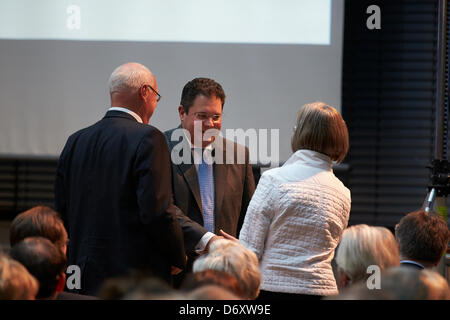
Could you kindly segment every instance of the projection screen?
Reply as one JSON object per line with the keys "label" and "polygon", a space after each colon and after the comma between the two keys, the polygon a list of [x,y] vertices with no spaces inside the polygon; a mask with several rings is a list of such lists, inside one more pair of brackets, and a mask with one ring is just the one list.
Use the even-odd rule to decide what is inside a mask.
{"label": "projection screen", "polygon": [[[236,0],[218,1],[196,0],[130,0],[126,1],[98,0],[1,0],[0,5],[0,157],[58,157],[69,134],[100,120],[109,106],[107,81],[114,68],[123,63],[134,61],[146,65],[156,76],[162,99],[149,123],[163,131],[179,125],[178,108],[182,87],[195,77],[210,77],[221,83],[227,96],[224,108],[223,129],[269,129],[279,130],[279,159],[282,163],[291,155],[290,140],[298,109],[302,104],[315,101],[323,101],[340,109],[341,76],[344,0],[256,0],[242,1]],[[252,163],[260,161],[257,154],[251,154]]]}

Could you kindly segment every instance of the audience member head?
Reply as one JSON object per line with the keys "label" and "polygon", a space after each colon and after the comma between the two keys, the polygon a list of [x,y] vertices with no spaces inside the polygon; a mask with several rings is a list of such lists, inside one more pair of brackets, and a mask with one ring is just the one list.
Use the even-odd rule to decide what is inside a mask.
{"label": "audience member head", "polygon": [[[179,115],[182,127],[190,133],[191,142],[195,145],[199,143],[196,141],[201,141],[203,147],[205,147],[213,141],[221,128],[223,107],[225,102],[225,94],[221,85],[212,79],[204,78],[195,78],[187,83],[183,89],[180,104],[178,108]],[[201,132],[195,133],[195,122],[201,126]],[[194,138],[200,134],[202,135],[201,139]],[[210,130],[207,135],[204,132]]]}
{"label": "audience member head", "polygon": [[363,224],[352,226],[344,230],[341,241],[337,249],[336,257],[336,261],[338,268],[338,285],[341,289],[352,283],[366,280],[372,274],[367,272],[367,268],[372,265],[377,265],[382,272],[386,268],[399,265],[399,256],[397,244],[393,235],[387,228],[381,227],[374,227]]}
{"label": "audience member head", "polygon": [[227,272],[236,278],[242,291],[242,296],[246,299],[255,299],[259,293],[261,281],[261,276],[258,264],[258,259],[255,253],[238,242],[225,239],[214,240],[210,246],[208,253],[198,258],[193,265],[193,273],[209,269]]}
{"label": "audience member head", "polygon": [[63,222],[56,211],[46,206],[36,206],[16,216],[13,220],[10,227],[10,245],[11,247],[28,237],[43,237],[48,239],[66,254],[67,250],[68,235],[64,226]]}
{"label": "audience member head", "polygon": [[360,282],[346,288],[337,296],[328,299],[349,300],[446,300],[450,299],[450,295],[448,283],[442,276],[435,272],[430,270],[421,270],[412,268],[400,267],[392,267],[387,269],[381,274],[380,281],[380,289],[369,289],[365,282]]}
{"label": "audience member head", "polygon": [[303,105],[298,113],[294,134],[292,135],[291,145],[293,152],[302,149],[312,150],[329,156],[334,161],[341,162],[345,157],[349,148],[349,140],[347,127],[345,122],[339,112],[334,108],[322,102],[316,102]]}
{"label": "audience member head", "polygon": [[0,300],[34,300],[39,290],[39,284],[35,277],[34,278],[21,263],[0,252]]}
{"label": "audience member head", "polygon": [[65,271],[67,263],[66,256],[48,239],[40,237],[29,237],[14,245],[11,249],[10,253],[11,257],[23,264],[27,269],[39,282],[39,291],[36,298],[41,299],[55,299],[58,293],[64,289],[65,281]]}
{"label": "audience member head", "polygon": [[429,268],[437,266],[443,255],[446,251],[450,235],[447,224],[443,218],[434,213],[427,213],[423,210],[418,210],[405,215],[397,225],[395,231],[395,236],[399,246],[400,258],[403,260],[410,260],[418,262],[424,266]]}
{"label": "audience member head", "polygon": [[112,72],[108,82],[112,107],[125,107],[138,114],[142,119],[147,124],[152,115],[160,98],[156,79],[148,68],[138,63],[132,62],[121,65]]}
{"label": "audience member head", "polygon": [[186,300],[241,300],[241,298],[230,291],[219,285],[209,284],[210,285],[205,285],[197,288],[191,291],[187,296]]}
{"label": "audience member head", "polygon": [[180,293],[168,286],[166,282],[146,272],[140,271],[133,271],[128,274],[119,277],[109,278],[102,284],[98,292],[98,297],[104,300],[170,300],[183,299],[184,296]]}
{"label": "audience member head", "polygon": [[223,271],[208,269],[205,270],[187,274],[181,286],[181,290],[186,291],[191,291],[197,288],[207,285],[216,285],[226,289],[238,296],[241,297],[243,296],[242,289],[240,288],[238,280],[235,277],[228,273]]}

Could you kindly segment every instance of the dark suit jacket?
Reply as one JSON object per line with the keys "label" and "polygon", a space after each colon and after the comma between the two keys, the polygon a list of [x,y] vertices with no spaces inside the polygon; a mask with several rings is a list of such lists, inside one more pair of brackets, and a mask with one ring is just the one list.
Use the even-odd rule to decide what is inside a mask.
{"label": "dark suit jacket", "polygon": [[[222,153],[224,161],[231,156],[234,163],[224,164],[214,164],[215,200],[215,234],[221,229],[230,234],[237,237],[243,222],[248,205],[255,190],[255,182],[253,177],[252,168],[249,162],[249,153],[247,148],[228,140],[219,137],[216,141],[215,154],[217,160],[217,153]],[[203,226],[202,204],[198,179],[197,170],[190,154],[191,163],[172,164],[172,185],[175,205],[190,219],[180,218],[179,222],[183,229],[185,241],[185,247],[191,254],[195,246],[207,231]],[[189,144],[182,138],[176,141],[171,141],[172,132],[180,127],[165,132],[166,139],[169,146],[169,151],[183,156],[183,149],[173,148],[176,146],[180,147],[184,145],[185,150],[190,150]],[[238,151],[245,155],[245,163],[236,165]]]}
{"label": "dark suit jacket", "polygon": [[81,269],[81,293],[93,295],[106,278],[122,275],[134,269],[149,271],[155,275],[170,280],[170,265],[184,268],[185,258],[182,233],[175,212],[176,208],[172,205],[171,176],[168,148],[163,134],[157,129],[151,126],[139,123],[129,114],[118,111],[108,111],[103,119],[91,126],[77,132],[70,136],[59,159],[55,184],[55,209],[61,213],[67,227],[70,241],[68,251],[69,264],[78,265]]}

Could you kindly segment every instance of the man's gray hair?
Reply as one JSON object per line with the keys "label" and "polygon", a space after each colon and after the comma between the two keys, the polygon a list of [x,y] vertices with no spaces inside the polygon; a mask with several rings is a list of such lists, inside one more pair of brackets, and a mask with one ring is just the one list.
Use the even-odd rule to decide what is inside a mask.
{"label": "man's gray hair", "polygon": [[112,73],[109,79],[108,84],[110,93],[117,92],[134,92],[138,90],[142,85],[146,84],[153,85],[154,79],[152,74],[148,68],[141,64],[137,63],[126,63],[116,68]]}
{"label": "man's gray hair", "polygon": [[243,292],[243,297],[247,299],[255,299],[259,294],[261,282],[261,275],[259,269],[259,264],[258,259],[255,253],[240,243],[225,239],[217,239],[210,246],[208,254],[203,255],[196,259],[193,265],[193,272],[200,272],[208,269],[226,272],[230,274],[236,278]]}

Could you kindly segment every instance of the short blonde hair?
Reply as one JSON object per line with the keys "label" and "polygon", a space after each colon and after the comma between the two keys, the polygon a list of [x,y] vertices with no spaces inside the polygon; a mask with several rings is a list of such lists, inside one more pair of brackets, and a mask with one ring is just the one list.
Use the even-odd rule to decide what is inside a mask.
{"label": "short blonde hair", "polygon": [[296,127],[291,142],[292,151],[295,152],[300,149],[308,149],[328,155],[333,161],[341,162],[345,157],[349,148],[349,140],[347,127],[345,122],[342,117],[336,109],[322,102],[315,102],[303,105],[298,113]]}
{"label": "short blonde hair", "polygon": [[209,269],[226,272],[233,276],[237,279],[242,290],[243,298],[250,299],[255,299],[259,293],[261,281],[261,275],[259,269],[258,259],[255,253],[243,245],[238,242],[225,239],[220,239],[214,241],[210,246],[208,254],[200,257],[193,263],[193,272],[200,272]]}
{"label": "short blonde hair", "polygon": [[0,300],[34,300],[39,290],[39,284],[35,277],[30,274],[24,266],[20,263],[5,255],[0,252]]}
{"label": "short blonde hair", "polygon": [[339,268],[354,282],[367,279],[371,275],[367,273],[367,268],[371,265],[377,265],[381,270],[395,266],[399,266],[400,262],[398,246],[393,234],[389,229],[382,227],[374,227],[363,224],[352,226],[344,230],[341,241],[338,247],[336,257],[336,262]]}

